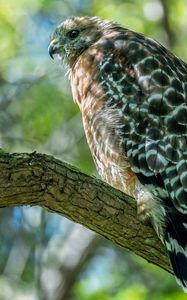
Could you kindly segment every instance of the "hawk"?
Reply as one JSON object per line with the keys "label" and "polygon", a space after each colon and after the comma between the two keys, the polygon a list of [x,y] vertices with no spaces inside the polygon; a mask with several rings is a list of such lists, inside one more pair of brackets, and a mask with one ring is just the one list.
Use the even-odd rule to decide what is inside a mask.
{"label": "hawk", "polygon": [[167,248],[177,281],[187,293],[187,64],[173,54],[163,46],[152,39],[123,27],[116,23],[96,17],[82,17],[72,17],[66,20],[57,27],[52,37],[48,50],[51,57],[56,53],[68,68],[73,97],[80,108],[87,140],[98,171],[102,179],[114,187],[136,198],[139,217],[143,220],[150,220],[157,234]]}

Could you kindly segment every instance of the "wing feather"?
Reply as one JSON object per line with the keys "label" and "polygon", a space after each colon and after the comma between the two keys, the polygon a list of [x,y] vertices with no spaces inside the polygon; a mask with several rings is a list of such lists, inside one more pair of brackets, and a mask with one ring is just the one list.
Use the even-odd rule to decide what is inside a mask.
{"label": "wing feather", "polygon": [[[158,182],[158,185],[164,186],[171,198],[176,209],[183,213],[187,213],[187,107],[187,65],[158,43],[139,34],[126,30],[125,34],[115,38],[114,43],[115,50],[112,58],[114,64],[120,61],[120,66],[118,66],[118,75],[121,71],[121,76],[117,77],[124,79],[114,83],[119,91],[123,91],[123,98],[120,92],[118,102],[123,100],[124,104],[122,108],[125,120],[130,128],[124,138],[123,133],[121,133],[124,139],[125,148],[133,170],[139,178],[142,178],[144,185],[146,176],[148,184]],[[111,80],[110,86],[113,84]]]}

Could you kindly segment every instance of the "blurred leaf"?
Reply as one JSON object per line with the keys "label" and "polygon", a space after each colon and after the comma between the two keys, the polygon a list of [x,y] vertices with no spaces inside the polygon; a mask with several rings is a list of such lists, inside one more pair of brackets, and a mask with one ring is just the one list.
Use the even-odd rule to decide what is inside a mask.
{"label": "blurred leaf", "polygon": [[22,126],[24,131],[24,135],[26,138],[29,137],[29,140],[39,141],[40,142],[45,141],[57,126],[63,122],[65,122],[68,116],[67,112],[64,108],[64,103],[68,99],[64,99],[62,92],[58,90],[55,86],[47,82],[43,82],[43,83],[39,85],[35,85],[32,89],[29,89],[29,93],[26,95],[24,95],[24,102],[22,102],[21,118]]}

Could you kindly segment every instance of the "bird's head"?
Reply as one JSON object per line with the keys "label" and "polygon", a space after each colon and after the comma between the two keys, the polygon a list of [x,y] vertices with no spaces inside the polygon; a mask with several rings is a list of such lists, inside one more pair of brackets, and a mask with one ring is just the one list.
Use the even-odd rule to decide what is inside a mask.
{"label": "bird's head", "polygon": [[110,27],[111,23],[107,21],[103,21],[97,17],[71,17],[59,25],[54,32],[52,36],[51,41],[48,48],[49,54],[53,59],[54,54],[58,54],[61,59],[70,67],[74,64],[78,57],[88,48],[94,43],[102,37],[103,33],[103,29]]}

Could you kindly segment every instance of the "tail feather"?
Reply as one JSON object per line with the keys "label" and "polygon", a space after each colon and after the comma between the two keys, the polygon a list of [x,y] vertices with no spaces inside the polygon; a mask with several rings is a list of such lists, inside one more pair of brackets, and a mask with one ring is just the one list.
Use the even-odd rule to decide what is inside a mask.
{"label": "tail feather", "polygon": [[170,259],[176,279],[178,283],[183,289],[187,294],[187,216],[179,213],[178,211],[177,214],[173,215],[175,214],[170,215],[168,221],[165,233],[165,242],[167,250],[168,250]]}
{"label": "tail feather", "polygon": [[169,254],[170,258],[173,268],[175,274],[176,280],[178,283],[183,289],[187,294],[187,274],[186,263],[187,257],[180,253],[176,255],[170,252]]}

